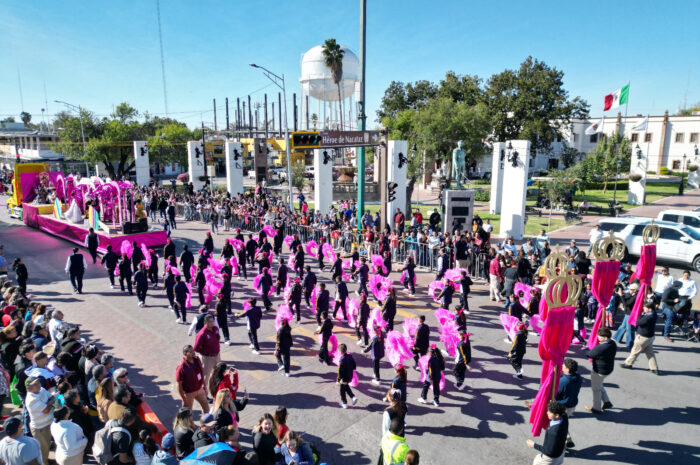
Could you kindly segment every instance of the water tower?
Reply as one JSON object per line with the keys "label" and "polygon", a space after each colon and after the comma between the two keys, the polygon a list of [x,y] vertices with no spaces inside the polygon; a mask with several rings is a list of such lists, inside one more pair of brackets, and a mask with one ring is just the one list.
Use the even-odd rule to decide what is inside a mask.
{"label": "water tower", "polygon": [[[340,85],[340,97],[338,86],[333,80],[330,68],[325,65],[323,55],[323,45],[317,45],[302,55],[300,84],[302,92],[301,104],[300,127],[307,130],[357,130],[357,99],[359,95],[359,58],[348,47],[340,46],[344,52],[343,61],[343,73]],[[341,111],[343,124],[341,129]],[[317,117],[313,118],[314,113]]]}

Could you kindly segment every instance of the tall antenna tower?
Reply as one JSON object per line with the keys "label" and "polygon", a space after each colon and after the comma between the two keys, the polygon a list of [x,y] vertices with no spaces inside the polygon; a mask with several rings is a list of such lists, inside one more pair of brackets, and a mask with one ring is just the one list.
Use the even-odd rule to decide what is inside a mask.
{"label": "tall antenna tower", "polygon": [[160,1],[156,0],[157,11],[158,33],[159,37],[160,53],[162,74],[162,78],[164,101],[165,113],[167,118],[169,112],[168,107],[168,103],[166,83],[166,77],[164,59],[163,45],[162,36],[161,19],[160,6]]}

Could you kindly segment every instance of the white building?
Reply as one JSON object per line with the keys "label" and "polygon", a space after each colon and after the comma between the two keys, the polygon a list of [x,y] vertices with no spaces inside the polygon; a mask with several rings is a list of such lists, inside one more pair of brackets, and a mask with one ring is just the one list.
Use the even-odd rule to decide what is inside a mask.
{"label": "white building", "polygon": [[25,162],[54,161],[61,161],[64,157],[51,149],[52,144],[57,142],[57,135],[26,128],[23,123],[13,123],[5,122],[0,124],[0,158],[5,163],[14,163],[18,158]]}
{"label": "white building", "polygon": [[[632,127],[641,122],[646,115],[624,116],[620,113],[615,116],[605,117],[601,125],[602,132],[609,136],[616,132],[623,133],[631,142],[634,154],[638,147],[648,158],[647,170],[658,174],[663,166],[673,171],[681,171],[683,156],[686,155],[686,165],[700,163],[700,157],[696,160],[696,153],[700,146],[700,114],[688,116],[669,116],[668,111],[662,116],[650,116],[645,132],[632,131]],[[559,159],[562,149],[566,146],[572,147],[582,153],[587,154],[595,149],[601,134],[586,135],[585,131],[594,124],[600,121],[600,116],[586,119],[572,119],[571,129],[565,133],[562,141],[557,141],[552,144],[552,152],[548,154],[538,152],[534,158],[530,160],[530,170],[535,172],[559,167]],[[485,173],[491,170],[491,154],[487,154],[477,165],[477,173]]]}

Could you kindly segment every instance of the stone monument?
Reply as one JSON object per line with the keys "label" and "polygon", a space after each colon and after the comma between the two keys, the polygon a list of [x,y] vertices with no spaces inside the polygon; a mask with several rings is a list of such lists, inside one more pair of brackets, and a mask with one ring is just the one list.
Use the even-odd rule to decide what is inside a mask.
{"label": "stone monument", "polygon": [[644,205],[645,201],[645,187],[647,174],[646,169],[648,162],[646,154],[640,150],[633,152],[630,158],[630,170],[628,194],[628,203],[634,205]]}
{"label": "stone monument", "polygon": [[136,176],[136,183],[140,186],[148,186],[150,183],[150,172],[149,149],[148,145],[146,141],[133,141],[134,152],[134,156]]}
{"label": "stone monument", "polygon": [[491,214],[500,214],[503,190],[503,177],[505,157],[506,143],[502,142],[495,142],[493,146],[491,181],[490,203],[489,210]]}
{"label": "stone monument", "polygon": [[500,236],[511,236],[516,240],[523,239],[525,220],[525,206],[530,153],[530,142],[526,140],[513,140],[506,142],[505,157],[503,161],[503,171],[502,194],[500,225]]}
{"label": "stone monument", "polygon": [[205,176],[205,165],[206,161],[205,159],[204,148],[201,141],[187,141],[188,159],[188,174],[189,180],[192,184],[195,191],[199,191],[206,184],[199,178]]}
{"label": "stone monument", "polygon": [[243,181],[243,153],[242,144],[239,142],[232,142],[226,141],[225,146],[226,174],[226,179],[227,191],[233,196],[244,192]]}

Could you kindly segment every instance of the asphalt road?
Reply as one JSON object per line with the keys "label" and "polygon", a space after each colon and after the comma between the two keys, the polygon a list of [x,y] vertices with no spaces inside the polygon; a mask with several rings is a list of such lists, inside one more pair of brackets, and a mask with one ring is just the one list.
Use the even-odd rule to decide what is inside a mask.
{"label": "asphalt road", "polygon": [[[438,408],[416,403],[420,390],[417,372],[409,371],[407,444],[421,453],[421,464],[453,464],[530,463],[536,454],[524,444],[530,436],[529,413],[523,402],[534,398],[539,386],[540,361],[537,352],[537,335],[530,335],[522,382],[512,378],[513,372],[505,357],[509,345],[497,317],[502,309],[488,300],[487,288],[482,282],[473,286],[469,329],[472,334],[473,370],[468,373],[468,389],[455,391],[451,370],[453,362],[448,360],[447,385]],[[21,255],[29,270],[29,290],[36,298],[63,310],[68,321],[83,323],[84,335],[97,342],[127,368],[133,385],[142,393],[166,426],[171,426],[174,413],[180,405],[174,386],[174,372],[184,344],[192,343],[185,326],[176,324],[160,288],[149,292],[146,308],[138,308],[136,298],[110,289],[104,268],[91,264],[85,276],[85,295],[74,295],[63,270],[72,245],[25,226],[3,215],[0,219],[0,243],[4,244],[8,260]],[[355,390],[360,402],[344,411],[337,407],[338,398],[334,369],[316,362],[317,345],[312,333],[317,325],[307,310],[300,326],[293,325],[292,377],[286,378],[276,371],[273,316],[265,316],[260,333],[262,355],[251,354],[244,322],[231,322],[232,347],[222,346],[222,358],[239,369],[241,387],[247,387],[252,401],[241,414],[242,442],[251,444],[250,429],[264,412],[273,412],[279,404],[290,409],[288,425],[322,450],[322,460],[332,464],[376,464],[381,429],[382,399],[393,373],[387,361],[382,364],[382,386],[371,385],[371,360],[360,352],[350,329],[341,324],[338,341],[347,343],[358,364],[361,384]],[[697,355],[698,345],[679,340],[669,343],[659,337],[656,341],[657,356],[662,376],[650,375],[644,359],[639,359],[634,371],[616,369],[605,383],[615,408],[598,417],[585,412],[582,407],[591,403],[589,380],[590,364],[582,358],[580,346],[572,346],[568,355],[578,360],[585,380],[571,430],[577,448],[565,459],[570,465],[598,462],[610,464],[681,464],[700,463],[700,426],[700,396],[696,391],[700,366]],[[438,342],[437,324],[426,288],[433,276],[420,272],[417,297],[410,299],[400,292],[398,324],[406,317],[424,314],[432,329],[430,342]],[[181,222],[174,234],[179,252],[183,243],[195,246],[204,238],[205,224]],[[245,298],[253,295],[250,282],[234,281],[234,311],[240,309]],[[228,235],[215,236],[217,251]],[[628,352],[623,348],[618,352],[617,363],[622,361]],[[321,274],[328,281],[328,272]]]}

